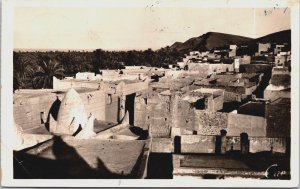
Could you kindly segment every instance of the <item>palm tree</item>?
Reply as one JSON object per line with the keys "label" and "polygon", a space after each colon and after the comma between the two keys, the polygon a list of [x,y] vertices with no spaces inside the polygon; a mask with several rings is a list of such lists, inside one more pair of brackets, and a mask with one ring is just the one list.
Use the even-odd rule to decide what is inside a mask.
{"label": "palm tree", "polygon": [[14,61],[13,68],[14,86],[14,90],[16,89],[29,87],[25,84],[28,84],[28,80],[31,80],[34,74],[34,68],[33,64],[35,63],[31,62],[35,59],[32,56],[26,55],[23,56],[18,54],[15,52],[14,51],[13,58],[13,63]]}
{"label": "palm tree", "polygon": [[36,88],[52,88],[53,86],[53,76],[57,77],[58,78],[62,78],[64,75],[64,70],[61,65],[57,60],[48,58],[47,60],[43,59],[41,61],[38,66],[38,68],[34,75],[33,83],[33,87]]}

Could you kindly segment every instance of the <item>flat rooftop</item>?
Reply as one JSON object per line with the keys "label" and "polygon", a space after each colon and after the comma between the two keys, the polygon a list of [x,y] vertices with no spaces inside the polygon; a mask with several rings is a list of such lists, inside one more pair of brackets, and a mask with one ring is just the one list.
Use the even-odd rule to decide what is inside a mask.
{"label": "flat rooftop", "polygon": [[18,165],[15,165],[15,178],[21,178],[25,177],[34,178],[116,178],[135,178],[137,175],[137,170],[142,163],[140,159],[147,141],[141,140],[104,140],[94,139],[86,140],[74,139],[71,137],[56,137],[44,143],[29,149],[14,153],[14,155],[22,164],[26,169],[26,174],[22,173],[22,170],[18,170]]}

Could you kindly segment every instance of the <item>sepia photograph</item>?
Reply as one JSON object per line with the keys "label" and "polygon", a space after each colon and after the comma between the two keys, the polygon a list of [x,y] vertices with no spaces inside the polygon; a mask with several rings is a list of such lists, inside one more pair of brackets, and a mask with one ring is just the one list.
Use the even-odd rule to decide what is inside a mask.
{"label": "sepia photograph", "polygon": [[286,187],[299,185],[299,1],[232,1],[159,0],[69,1],[4,0],[2,4],[1,39],[1,157],[1,185],[25,187],[64,186],[171,186],[258,187],[269,186]]}

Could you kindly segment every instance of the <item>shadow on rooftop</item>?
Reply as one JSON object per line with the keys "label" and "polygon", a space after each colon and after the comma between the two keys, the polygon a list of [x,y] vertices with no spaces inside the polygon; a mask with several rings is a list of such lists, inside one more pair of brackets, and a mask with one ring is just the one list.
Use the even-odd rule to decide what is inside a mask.
{"label": "shadow on rooftop", "polygon": [[[131,177],[131,175],[116,174],[111,172],[104,163],[101,159],[97,158],[98,163],[97,168],[93,168],[79,155],[75,149],[63,141],[61,137],[56,136],[53,140],[53,145],[48,147],[41,152],[40,153],[38,149],[35,154],[30,154],[26,152],[28,150],[23,150],[18,152],[14,152],[14,178],[17,179],[87,179],[100,178],[107,179],[114,178],[114,179]],[[54,159],[47,158],[47,156],[51,156],[52,153],[54,155]],[[43,156],[40,154],[43,153]]]}

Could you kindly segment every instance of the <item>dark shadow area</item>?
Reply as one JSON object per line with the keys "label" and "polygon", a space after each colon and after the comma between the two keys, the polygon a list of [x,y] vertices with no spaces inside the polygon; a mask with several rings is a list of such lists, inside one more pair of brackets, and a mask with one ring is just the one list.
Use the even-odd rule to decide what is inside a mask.
{"label": "dark shadow area", "polygon": [[[240,151],[233,151],[220,156],[209,154],[185,154],[185,157],[181,160],[180,164],[182,168],[201,168],[211,170],[221,169],[230,170],[236,170],[236,176],[242,176],[250,178],[253,176],[256,177],[255,175],[241,175],[238,171],[263,172],[267,171],[270,166],[276,165],[276,171],[280,173],[272,177],[266,178],[269,179],[280,179],[284,180],[286,179],[290,179],[290,159],[287,155],[281,154],[275,154],[269,151],[262,152],[256,153],[249,153],[243,156]],[[223,176],[219,174],[203,174],[203,179],[219,179]],[[261,179],[265,179],[262,175],[257,177]],[[275,171],[270,170],[270,174]]]}
{"label": "dark shadow area", "polygon": [[241,106],[237,109],[237,113],[240,114],[250,115],[264,117],[265,115],[265,103],[263,102],[250,102],[248,103],[247,103]]}
{"label": "dark shadow area", "polygon": [[43,153],[48,154],[52,154],[56,157],[51,159],[42,156],[38,154],[30,154],[25,151],[14,152],[14,179],[19,179],[77,179],[108,178],[131,178],[131,175],[123,175],[117,174],[110,172],[106,166],[103,161],[98,158],[98,167],[95,169],[89,166],[89,164],[76,152],[75,148],[71,147],[61,139],[61,137],[56,136],[53,140],[53,145],[49,145],[47,148],[43,149]]}
{"label": "dark shadow area", "polygon": [[204,176],[203,174],[203,179],[224,179],[224,176],[222,175],[206,174]]}
{"label": "dark shadow area", "polygon": [[198,110],[204,110],[205,108],[205,99],[203,98],[204,99],[200,99],[195,102],[194,107]]}
{"label": "dark shadow area", "polygon": [[222,136],[218,135],[216,137],[215,147],[215,151],[216,155],[220,155],[221,153],[221,137]]}
{"label": "dark shadow area", "polygon": [[249,153],[249,149],[250,143],[249,138],[247,133],[242,133],[240,134],[240,138],[241,142],[240,140],[241,148],[241,154],[247,154]]}
{"label": "dark shadow area", "polygon": [[176,154],[180,154],[181,152],[181,137],[179,136],[175,136],[174,139],[174,153]]}
{"label": "dark shadow area", "polygon": [[128,128],[130,129],[129,130],[134,134],[139,136],[138,140],[146,140],[148,137],[148,131],[146,130],[141,129],[143,128],[133,126]]}
{"label": "dark shadow area", "polygon": [[134,110],[135,98],[136,94],[134,92],[133,94],[127,95],[126,96],[125,108],[125,112],[128,111],[129,115],[129,123],[130,125],[134,125]]}
{"label": "dark shadow area", "polygon": [[150,179],[172,179],[173,177],[173,171],[172,154],[170,153],[150,153],[148,161],[147,170],[147,178]]}
{"label": "dark shadow area", "polygon": [[222,140],[225,140],[224,139],[226,140],[226,136],[227,132],[227,131],[223,129],[221,130],[220,131],[220,135],[216,136],[215,148],[215,152],[217,155],[221,154],[225,154],[226,152],[226,141],[224,141],[223,142],[223,144],[222,144]]}
{"label": "dark shadow area", "polygon": [[253,93],[255,95],[256,95],[257,98],[263,98],[264,91],[269,84],[269,80],[271,79],[272,72],[272,68],[268,68],[270,69],[266,69],[264,72],[264,74],[261,81],[256,89]]}
{"label": "dark shadow area", "polygon": [[82,127],[80,123],[79,126],[77,130],[76,129],[75,134],[74,132],[72,136],[76,136],[82,129]]}
{"label": "dark shadow area", "polygon": [[231,102],[224,102],[223,105],[223,109],[219,111],[222,112],[230,112],[239,108],[243,103],[244,102],[233,101],[229,101]]}
{"label": "dark shadow area", "polygon": [[57,96],[57,98],[53,103],[50,108],[49,111],[47,118],[47,120],[45,124],[46,129],[49,131],[50,117],[51,115],[56,122],[57,120],[58,114],[61,102]]}

